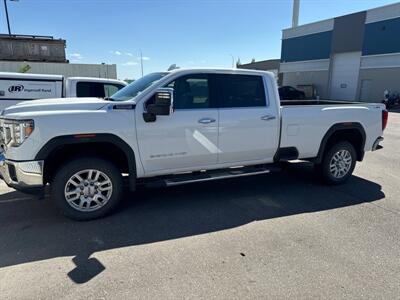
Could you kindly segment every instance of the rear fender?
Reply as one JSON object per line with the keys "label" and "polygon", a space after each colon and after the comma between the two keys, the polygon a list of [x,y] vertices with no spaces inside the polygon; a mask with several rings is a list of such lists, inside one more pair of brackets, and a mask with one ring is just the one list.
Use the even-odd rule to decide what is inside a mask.
{"label": "rear fender", "polygon": [[[363,127],[360,123],[354,122],[347,122],[335,124],[331,127],[329,129],[324,136],[321,142],[318,153],[317,157],[312,160],[313,162],[318,164],[321,163],[329,141],[333,137],[337,134],[339,139],[341,132],[344,136],[349,130],[356,130],[361,136],[361,146],[356,149],[357,153],[357,160],[362,162],[364,155],[364,151],[366,136],[365,131]],[[349,142],[353,142],[350,139]],[[349,140],[348,139],[343,140]]]}

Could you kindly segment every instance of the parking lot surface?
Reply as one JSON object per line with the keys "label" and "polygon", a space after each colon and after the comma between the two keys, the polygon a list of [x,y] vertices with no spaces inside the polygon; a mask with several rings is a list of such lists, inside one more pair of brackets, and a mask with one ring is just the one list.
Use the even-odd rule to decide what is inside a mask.
{"label": "parking lot surface", "polygon": [[239,179],[161,189],[143,189],[128,195],[116,213],[110,217],[90,222],[74,222],[59,215],[49,199],[37,200],[1,185],[0,194],[0,299],[32,299],[36,298],[73,299],[125,299],[177,299],[200,298],[206,299],[303,298],[346,298],[399,299],[400,288],[400,112],[391,112],[389,118],[389,125],[385,133],[384,150],[366,154],[365,160],[357,166],[353,177],[344,185],[331,187],[320,184],[308,163],[293,164],[280,173]]}

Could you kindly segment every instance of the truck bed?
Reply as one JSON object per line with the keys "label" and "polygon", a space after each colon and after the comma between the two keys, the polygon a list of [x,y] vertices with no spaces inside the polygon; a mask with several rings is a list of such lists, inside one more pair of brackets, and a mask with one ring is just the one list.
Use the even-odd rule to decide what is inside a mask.
{"label": "truck bed", "polygon": [[349,101],[337,100],[318,100],[315,99],[311,100],[280,100],[281,106],[306,105],[346,105],[363,104],[367,104],[364,102]]}
{"label": "truck bed", "polygon": [[382,116],[381,111],[386,108],[383,104],[375,103],[322,100],[283,100],[281,103],[281,117],[282,123],[280,148],[294,147],[298,150],[299,158],[312,158],[317,156],[321,141],[330,128],[336,124],[346,124],[350,125],[357,123],[362,126],[366,134],[365,151],[371,151],[374,141],[382,134]]}

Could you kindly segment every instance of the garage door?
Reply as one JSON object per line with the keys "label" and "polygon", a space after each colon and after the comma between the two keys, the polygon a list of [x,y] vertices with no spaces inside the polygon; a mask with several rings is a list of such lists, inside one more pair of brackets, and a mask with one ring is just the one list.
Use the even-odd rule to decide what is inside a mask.
{"label": "garage door", "polygon": [[355,100],[356,96],[359,73],[360,66],[361,52],[351,52],[347,53],[339,53],[334,55],[332,64],[331,89],[331,99],[340,100]]}

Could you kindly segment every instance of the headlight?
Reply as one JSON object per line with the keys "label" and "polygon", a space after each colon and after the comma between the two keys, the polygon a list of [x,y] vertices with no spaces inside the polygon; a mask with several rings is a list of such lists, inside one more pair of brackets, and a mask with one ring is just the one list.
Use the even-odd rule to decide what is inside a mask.
{"label": "headlight", "polygon": [[34,129],[34,120],[17,120],[3,119],[1,123],[2,123],[2,132],[3,138],[5,145],[12,147],[18,147],[30,136]]}

